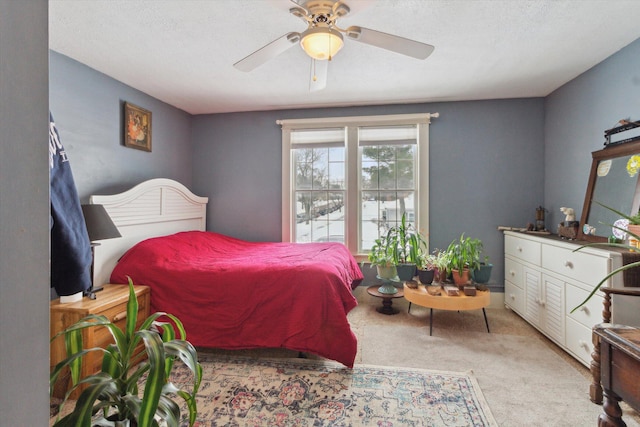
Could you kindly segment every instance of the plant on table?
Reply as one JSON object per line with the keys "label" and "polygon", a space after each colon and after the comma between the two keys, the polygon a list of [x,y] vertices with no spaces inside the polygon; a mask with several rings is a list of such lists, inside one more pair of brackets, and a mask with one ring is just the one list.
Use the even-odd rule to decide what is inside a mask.
{"label": "plant on table", "polygon": [[489,257],[485,255],[484,257],[484,261],[480,263],[479,267],[473,270],[472,275],[476,283],[482,283],[482,284],[486,283],[490,280],[493,264],[489,263]]}
{"label": "plant on table", "polygon": [[467,237],[462,233],[458,239],[454,239],[447,248],[451,258],[450,263],[450,268],[454,276],[454,281],[458,284],[462,284],[468,282],[469,270],[474,270],[480,267],[480,259],[483,248],[483,245],[480,239]]}
{"label": "plant on table", "polygon": [[[50,379],[50,393],[62,369],[69,366],[74,386],[67,394],[62,404],[60,413],[70,393],[81,384],[87,385],[80,395],[72,412],[55,422],[55,426],[117,425],[115,423],[130,421],[139,427],[158,426],[157,419],[164,420],[167,426],[178,426],[180,421],[180,406],[168,395],[173,394],[185,399],[189,412],[189,426],[194,425],[197,409],[195,397],[202,379],[202,368],[197,359],[197,353],[192,344],[185,340],[186,334],[183,326],[179,319],[170,314],[159,312],[151,315],[135,330],[138,313],[138,303],[132,281],[129,277],[129,296],[125,330],[122,330],[103,315],[90,315],[54,336],[51,341],[64,334],[68,357],[54,367]],[[105,349],[99,347],[83,349],[82,329],[105,326],[115,341]],[[177,357],[193,372],[193,386],[191,390],[183,390],[168,381]],[[82,356],[90,352],[103,352],[102,371],[80,379]],[[134,360],[134,351],[141,341],[148,358],[137,365]],[[175,324],[155,322],[159,317],[168,317]],[[139,395],[138,385],[144,386],[143,395]],[[180,337],[176,339],[176,328]]]}
{"label": "plant on table", "polygon": [[390,227],[385,237],[387,243],[392,249],[393,257],[393,261],[396,266],[400,279],[405,281],[410,280],[414,277],[416,267],[420,262],[420,258],[424,251],[426,246],[426,241],[415,229],[412,223],[406,221],[406,211],[402,216],[401,221],[398,225]]}
{"label": "plant on table", "polygon": [[445,250],[442,250],[435,248],[429,256],[432,267],[436,270],[437,274],[438,281],[442,282],[446,280],[446,277],[449,271],[451,263],[451,253]]}

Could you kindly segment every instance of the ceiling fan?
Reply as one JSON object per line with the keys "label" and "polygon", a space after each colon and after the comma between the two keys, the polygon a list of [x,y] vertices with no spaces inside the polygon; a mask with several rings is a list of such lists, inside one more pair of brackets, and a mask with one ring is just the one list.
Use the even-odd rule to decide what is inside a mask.
{"label": "ceiling fan", "polygon": [[288,11],[293,15],[303,20],[309,26],[303,33],[289,32],[239,61],[234,64],[237,69],[248,72],[254,69],[279,55],[297,43],[301,44],[302,48],[312,59],[310,90],[314,91],[324,89],[326,85],[328,62],[343,47],[344,37],[353,40],[419,59],[425,59],[435,50],[432,45],[358,26],[353,26],[343,29],[337,26],[337,20],[350,12],[350,8],[343,2],[339,0],[289,0],[296,5]]}

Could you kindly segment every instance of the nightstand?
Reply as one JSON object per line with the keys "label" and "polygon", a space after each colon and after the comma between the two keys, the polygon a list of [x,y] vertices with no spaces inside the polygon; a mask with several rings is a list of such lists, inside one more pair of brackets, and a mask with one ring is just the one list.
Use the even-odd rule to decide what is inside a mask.
{"label": "nightstand", "polygon": [[[126,309],[129,293],[129,285],[106,284],[102,291],[98,292],[94,300],[85,297],[79,302],[61,304],[58,299],[51,301],[50,306],[50,338],[90,314],[103,315],[123,330],[126,323]],[[82,331],[84,349],[99,346],[105,348],[109,344],[113,343],[113,339],[108,329],[102,326],[86,328]],[[150,292],[147,286],[134,286],[138,302],[138,316],[136,327],[139,327],[150,314]],[[83,357],[81,378],[94,373],[100,371],[102,363],[102,353],[92,352]],[[50,348],[50,369],[52,370],[55,365],[66,358],[65,342],[63,334],[52,342]],[[71,384],[70,374],[68,370],[60,375],[54,391],[55,397],[63,397]],[[135,354],[143,361],[144,355],[142,343],[136,350]],[[76,400],[83,388],[79,387],[70,397]]]}

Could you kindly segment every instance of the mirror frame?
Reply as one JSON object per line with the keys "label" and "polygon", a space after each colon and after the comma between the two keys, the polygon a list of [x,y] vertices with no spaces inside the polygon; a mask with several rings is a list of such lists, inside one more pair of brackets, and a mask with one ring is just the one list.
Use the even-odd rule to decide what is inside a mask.
{"label": "mirror frame", "polygon": [[[616,145],[611,145],[600,150],[592,152],[592,161],[589,179],[584,201],[578,235],[578,239],[593,242],[606,242],[608,238],[606,236],[586,235],[583,232],[583,226],[587,223],[591,207],[591,203],[597,175],[597,168],[600,161],[635,154],[640,154],[640,140]],[[638,205],[640,196],[639,188],[636,186],[633,205],[635,207]]]}

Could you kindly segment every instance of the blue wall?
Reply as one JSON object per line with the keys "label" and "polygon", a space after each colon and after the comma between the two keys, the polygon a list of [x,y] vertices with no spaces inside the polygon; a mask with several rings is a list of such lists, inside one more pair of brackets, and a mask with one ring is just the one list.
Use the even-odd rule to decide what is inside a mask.
{"label": "blue wall", "polygon": [[[49,104],[63,143],[68,154],[78,192],[84,204],[92,194],[110,194],[120,192],[148,179],[161,177],[175,179],[188,187],[192,184],[191,133],[191,115],[132,88],[63,55],[50,51],[50,89]],[[122,129],[123,105],[125,101],[152,111],[152,153],[124,147]]]}
{"label": "blue wall", "polygon": [[627,118],[640,121],[640,38],[620,51],[555,91],[545,99],[545,205],[550,211],[550,224],[557,224],[565,219],[559,210],[561,206],[574,207],[578,219],[580,219],[591,165],[591,152],[604,148],[604,130],[614,127],[620,119]]}

